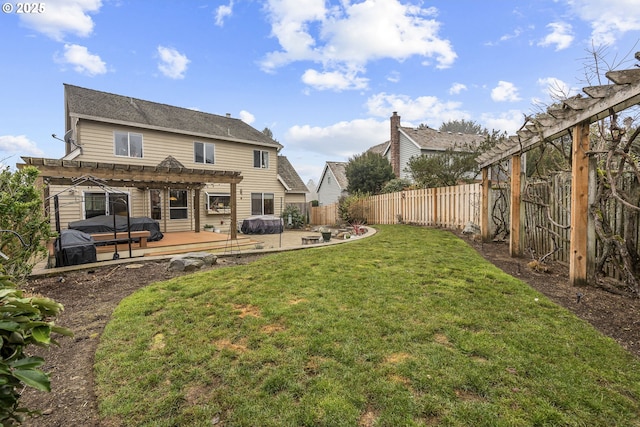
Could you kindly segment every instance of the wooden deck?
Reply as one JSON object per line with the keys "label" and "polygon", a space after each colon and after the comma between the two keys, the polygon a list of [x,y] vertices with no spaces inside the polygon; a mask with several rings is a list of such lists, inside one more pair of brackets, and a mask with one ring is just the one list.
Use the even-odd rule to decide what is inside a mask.
{"label": "wooden deck", "polygon": [[[236,253],[240,252],[244,249],[253,249],[258,242],[254,241],[249,237],[239,234],[237,240],[230,240],[229,235],[218,233],[202,231],[198,233],[194,232],[170,232],[164,233],[163,239],[156,241],[148,241],[145,248],[141,248],[137,243],[131,243],[131,257],[138,257],[160,255],[169,255],[190,252],[203,251],[227,253]],[[115,245],[97,247],[97,257],[98,261],[114,259],[114,255],[116,251]],[[129,258],[129,244],[119,244],[117,248],[118,258]]]}

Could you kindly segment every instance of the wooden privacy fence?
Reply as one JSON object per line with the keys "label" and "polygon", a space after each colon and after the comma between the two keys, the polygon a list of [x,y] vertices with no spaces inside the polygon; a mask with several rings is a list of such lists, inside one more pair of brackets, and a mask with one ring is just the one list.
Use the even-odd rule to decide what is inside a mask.
{"label": "wooden privacy fence", "polygon": [[[479,225],[481,187],[479,183],[446,187],[411,190],[371,196],[359,202],[360,209],[368,224],[390,224],[403,223],[450,228],[463,228],[469,221]],[[311,208],[311,225],[325,225],[336,224],[339,220],[337,204]]]}
{"label": "wooden privacy fence", "polygon": [[333,225],[339,222],[338,208],[338,204],[336,203],[330,205],[313,207],[313,205],[310,209],[310,225]]}

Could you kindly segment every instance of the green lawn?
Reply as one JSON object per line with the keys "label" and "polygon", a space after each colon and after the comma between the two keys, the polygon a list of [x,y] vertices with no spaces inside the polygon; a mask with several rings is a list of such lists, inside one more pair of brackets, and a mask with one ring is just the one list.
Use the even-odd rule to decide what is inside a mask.
{"label": "green lawn", "polygon": [[449,232],[408,226],[380,226],[377,235],[357,242],[266,256],[251,265],[226,268],[185,276],[142,289],[120,303],[102,337],[95,360],[101,416],[115,425],[139,426],[475,426],[640,426],[640,361],[587,324],[520,281],[502,272]]}

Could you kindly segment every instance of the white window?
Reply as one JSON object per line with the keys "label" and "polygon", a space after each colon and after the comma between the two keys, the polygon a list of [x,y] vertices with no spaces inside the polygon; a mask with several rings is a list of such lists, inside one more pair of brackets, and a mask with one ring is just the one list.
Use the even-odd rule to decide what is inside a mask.
{"label": "white window", "polygon": [[143,139],[142,134],[127,132],[120,132],[116,131],[114,134],[114,155],[119,156],[137,158],[143,158]]}
{"label": "white window", "polygon": [[211,164],[215,164],[215,144],[211,143],[194,142],[194,163]]}
{"label": "white window", "polygon": [[252,215],[274,215],[274,193],[251,193],[251,209]]}
{"label": "white window", "polygon": [[230,193],[206,193],[206,206],[208,213],[219,213],[230,214]]}
{"label": "white window", "polygon": [[98,216],[105,215],[121,215],[126,216],[129,211],[128,203],[129,197],[128,193],[88,192],[83,192],[83,204],[84,218],[87,219]]}
{"label": "white window", "polygon": [[169,195],[169,215],[170,219],[188,219],[188,190],[170,190]]}
{"label": "white window", "polygon": [[254,150],[254,168],[260,168],[267,169],[269,166],[269,155],[268,151],[258,150]]}

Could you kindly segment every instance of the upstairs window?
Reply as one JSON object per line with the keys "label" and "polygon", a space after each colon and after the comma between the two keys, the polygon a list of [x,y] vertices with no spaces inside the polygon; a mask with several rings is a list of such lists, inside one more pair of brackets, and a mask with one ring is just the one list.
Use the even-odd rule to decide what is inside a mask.
{"label": "upstairs window", "polygon": [[260,168],[267,169],[269,166],[269,153],[268,151],[258,150],[254,150],[254,168]]}
{"label": "upstairs window", "polygon": [[114,132],[114,151],[116,156],[119,156],[135,158],[143,158],[143,139],[142,134],[127,132]]}
{"label": "upstairs window", "polygon": [[215,164],[215,144],[211,143],[194,142],[194,162],[202,164]]}

